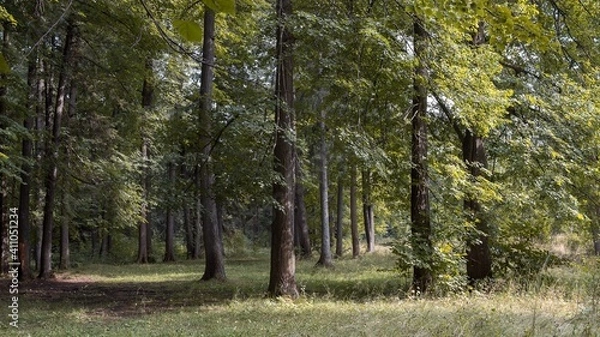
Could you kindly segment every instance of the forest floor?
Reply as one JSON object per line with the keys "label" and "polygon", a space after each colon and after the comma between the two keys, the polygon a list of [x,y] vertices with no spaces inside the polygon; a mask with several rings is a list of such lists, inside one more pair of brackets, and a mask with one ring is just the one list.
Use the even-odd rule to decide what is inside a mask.
{"label": "forest floor", "polygon": [[[550,270],[527,285],[505,285],[488,293],[472,292],[416,300],[406,291],[409,280],[394,270],[394,256],[383,249],[357,259],[344,258],[336,260],[334,269],[314,268],[315,260],[298,261],[296,278],[302,294],[299,300],[271,299],[265,296],[269,271],[268,254],[263,252],[253,257],[227,259],[227,282],[200,282],[204,261],[186,261],[145,265],[115,265],[101,264],[85,265],[67,272],[57,273],[56,278],[46,281],[36,280],[19,285],[19,329],[10,326],[9,308],[11,295],[3,295],[4,318],[0,321],[0,336],[294,336],[586,336],[600,336],[600,262],[591,260],[579,265]],[[8,280],[2,279],[0,286],[8,290]]]}

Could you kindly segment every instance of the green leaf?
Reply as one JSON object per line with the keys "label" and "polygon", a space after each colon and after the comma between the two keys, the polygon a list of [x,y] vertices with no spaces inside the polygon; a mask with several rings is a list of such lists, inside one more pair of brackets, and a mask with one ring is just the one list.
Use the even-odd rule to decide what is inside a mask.
{"label": "green leaf", "polygon": [[221,12],[229,14],[235,14],[235,0],[203,0],[206,6],[207,6],[216,12]]}
{"label": "green leaf", "polygon": [[10,67],[2,54],[0,54],[0,73],[5,74],[9,73],[10,71]]}
{"label": "green leaf", "polygon": [[174,20],[173,23],[174,27],[181,36],[186,40],[190,42],[202,42],[203,38],[203,33],[202,29],[198,23],[193,21],[183,20]]}

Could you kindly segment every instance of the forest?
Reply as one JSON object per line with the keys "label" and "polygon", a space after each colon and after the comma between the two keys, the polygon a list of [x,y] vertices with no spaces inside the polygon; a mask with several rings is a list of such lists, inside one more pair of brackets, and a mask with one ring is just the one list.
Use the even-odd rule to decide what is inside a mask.
{"label": "forest", "polygon": [[[129,306],[144,288],[144,313],[153,315],[165,308],[185,308],[186,321],[194,309],[217,323],[230,318],[203,311],[206,305],[226,305],[251,335],[292,335],[293,329],[257,331],[248,321],[268,318],[268,303],[279,314],[310,302],[315,308],[295,313],[308,320],[322,310],[352,322],[352,305],[368,305],[368,320],[395,320],[389,313],[412,320],[385,301],[411,299],[423,330],[404,330],[406,335],[598,335],[600,284],[600,156],[600,29],[600,2],[593,0],[16,0],[0,2],[0,270],[9,312],[21,293],[21,327],[29,323],[44,334],[42,319],[55,320],[57,311],[76,315],[80,325],[67,332],[56,322],[56,335],[83,335],[98,309],[108,316],[136,316],[126,324],[142,324]],[[500,329],[511,321],[508,308],[489,310],[500,317],[497,326],[480,327],[481,317],[463,322],[461,333],[452,325],[427,328],[425,317],[438,305],[449,311],[451,323],[479,315],[464,302],[474,301],[488,311],[485,299],[528,302],[527,295],[535,299],[532,318],[514,332]],[[361,335],[387,335],[399,327],[371,326]],[[343,330],[323,331],[305,325],[306,335],[338,335]],[[122,335],[117,331],[99,330],[91,335]],[[231,330],[206,334],[227,336],[242,333]],[[92,299],[113,293],[115,302]],[[565,313],[560,305],[546,300],[562,297]],[[16,325],[5,317],[1,329]],[[188,301],[201,296],[199,309]],[[157,335],[193,335],[187,333],[163,332]]]}

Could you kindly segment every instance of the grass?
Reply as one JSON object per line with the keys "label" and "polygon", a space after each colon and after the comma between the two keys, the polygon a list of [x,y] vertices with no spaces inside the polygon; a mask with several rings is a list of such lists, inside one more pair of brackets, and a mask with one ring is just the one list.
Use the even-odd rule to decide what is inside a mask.
{"label": "grass", "polygon": [[19,330],[8,326],[8,318],[3,319],[0,326],[0,336],[285,336],[600,336],[600,311],[597,307],[600,296],[600,262],[589,260],[580,265],[550,270],[526,287],[504,284],[501,288],[485,294],[476,292],[424,299],[412,299],[406,292],[407,281],[393,271],[394,257],[388,253],[381,251],[356,260],[348,259],[335,260],[335,269],[314,268],[315,261],[298,261],[296,278],[303,295],[298,300],[270,299],[265,296],[269,274],[268,254],[259,254],[259,258],[229,259],[226,266],[229,280],[225,282],[199,282],[203,266],[201,262],[195,261],[148,265],[86,265],[67,273],[59,274],[56,280],[23,284],[19,300],[20,305]]}

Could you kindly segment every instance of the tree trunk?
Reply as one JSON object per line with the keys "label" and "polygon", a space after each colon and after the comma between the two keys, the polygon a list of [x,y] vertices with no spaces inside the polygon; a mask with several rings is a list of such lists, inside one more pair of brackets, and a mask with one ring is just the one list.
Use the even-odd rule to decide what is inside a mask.
{"label": "tree trunk", "polygon": [[353,258],[357,258],[360,254],[360,245],[358,229],[358,219],[357,198],[357,194],[356,190],[357,184],[356,180],[357,178],[356,165],[353,165],[351,169],[351,174],[350,197],[350,210],[351,224],[352,246],[352,252]]}
{"label": "tree trunk", "polygon": [[414,28],[415,57],[418,63],[414,71],[414,91],[412,111],[412,134],[411,159],[412,163],[411,174],[411,221],[412,247],[415,254],[422,263],[413,267],[413,286],[415,291],[419,293],[425,293],[433,280],[432,271],[429,262],[432,256],[432,244],[431,240],[432,230],[430,220],[430,212],[427,159],[428,147],[428,135],[426,119],[427,111],[427,93],[426,84],[427,71],[424,62],[427,34],[419,19],[415,19]]}
{"label": "tree trunk", "polygon": [[373,207],[371,199],[371,175],[369,171],[363,171],[362,174],[363,198],[363,213],[365,230],[367,245],[367,252],[373,252],[375,248],[375,239],[374,222]]}
{"label": "tree trunk", "polygon": [[271,261],[268,291],[271,296],[288,296],[295,299],[299,295],[295,279],[295,258],[293,241],[295,184],[295,157],[294,152],[295,128],[293,73],[293,37],[286,23],[288,19],[292,14],[292,0],[277,0],[276,10],[277,14],[277,29],[276,58],[277,62],[275,96],[276,101],[275,112],[275,118],[276,126],[274,156],[275,172],[284,180],[273,182],[273,195],[275,203],[273,210],[273,220],[271,228]]}
{"label": "tree trunk", "polygon": [[102,236],[102,240],[100,246],[99,257],[103,258],[103,259],[108,257],[109,256],[112,245],[112,236],[109,234],[111,233],[107,233]]}
{"label": "tree trunk", "polygon": [[599,225],[596,223],[592,230],[593,240],[594,251],[595,255],[600,256],[600,225]]}
{"label": "tree trunk", "polygon": [[[59,269],[65,270],[70,268],[70,253],[69,226],[70,220],[68,215],[66,220],[64,218],[61,224],[60,239],[60,248]],[[68,126],[69,120],[75,113],[77,94],[77,88],[75,81],[71,81],[71,86],[69,96],[69,106],[68,106],[65,126]],[[70,203],[67,197],[63,202],[63,206],[66,210],[64,214],[69,213]],[[69,158],[68,151],[66,151],[64,162],[68,162]]]}
{"label": "tree trunk", "polygon": [[204,161],[200,169],[200,184],[203,215],[202,219],[205,254],[205,270],[201,280],[208,280],[213,279],[222,280],[226,278],[224,263],[222,232],[219,228],[216,200],[213,188],[215,177],[212,171],[211,155],[212,147],[211,113],[212,105],[213,69],[215,62],[215,12],[206,7],[204,17],[203,58],[200,93],[200,126],[202,130],[200,138]]}
{"label": "tree trunk", "polygon": [[[167,200],[166,221],[165,254],[162,262],[170,262],[175,261],[174,245],[175,225],[175,212],[173,208],[173,203],[171,200]],[[167,178],[169,186],[173,186],[175,179],[175,165],[170,161],[167,165]]]}
{"label": "tree trunk", "polygon": [[184,205],[183,213],[185,233],[186,251],[186,259],[193,259],[194,251],[194,233],[193,228],[192,209],[188,204]]}
{"label": "tree trunk", "polygon": [[[469,221],[473,222],[477,232],[475,236],[467,241],[467,275],[470,282],[492,277],[492,262],[489,244],[489,236],[490,232],[488,224],[482,213],[480,204],[475,196],[469,196],[464,202],[464,208],[468,215]],[[487,160],[483,140],[471,131],[467,130],[463,139],[463,158],[469,170],[470,175],[474,179],[482,175],[482,168],[487,168]]]}
{"label": "tree trunk", "polygon": [[344,205],[343,201],[344,197],[343,181],[341,177],[338,178],[337,199],[337,205],[336,228],[336,251],[335,253],[336,257],[342,257],[343,253],[343,231],[342,233],[343,225],[343,217]]}
{"label": "tree trunk", "polygon": [[[140,216],[141,220],[138,225],[138,250],[137,263],[143,264],[150,262],[150,248],[151,240],[150,236],[149,205],[149,174],[149,151],[150,141],[145,131],[142,131],[142,143],[140,153],[142,159],[143,165],[141,181],[142,189],[142,203],[140,211]],[[152,109],[154,98],[154,81],[151,60],[147,59],[145,65],[146,74],[143,82],[142,89],[141,105],[145,113]],[[145,114],[141,119],[146,121]]]}
{"label": "tree trunk", "polygon": [[296,150],[295,161],[296,178],[295,189],[295,198],[294,229],[295,245],[300,247],[300,257],[306,259],[312,257],[312,250],[307,221],[307,213],[304,199],[305,197],[305,193],[304,186],[301,180],[302,180],[301,165],[298,156],[298,150]]}
{"label": "tree trunk", "polygon": [[[469,221],[473,222],[477,232],[474,238],[470,238],[467,242],[467,277],[472,284],[475,281],[488,278],[492,278],[492,262],[491,253],[489,245],[490,228],[481,209],[481,207],[475,195],[468,195],[464,203],[464,208],[468,215]],[[473,180],[483,175],[482,169],[487,169],[487,156],[483,140],[476,132],[467,129],[463,137],[462,151],[463,149],[463,159]],[[473,40],[473,45],[479,45],[485,43],[485,37],[484,24],[480,23],[476,34]]]}
{"label": "tree trunk", "polygon": [[[32,168],[29,161],[33,159],[33,142],[30,137],[24,136],[22,143],[22,156],[24,161],[21,167],[21,181],[19,193],[19,210],[18,214],[19,218],[19,269],[18,273],[20,281],[26,281],[32,277],[30,265],[30,206],[31,178]],[[24,129],[31,133],[34,122],[33,113],[37,104],[37,99],[36,95],[38,86],[36,60],[32,59],[29,63],[28,70],[28,83],[29,87],[28,108],[29,115],[24,119]]]}
{"label": "tree trunk", "polygon": [[319,188],[321,212],[321,245],[320,256],[317,265],[328,267],[332,266],[331,239],[330,231],[329,212],[328,179],[328,153],[326,139],[325,112],[321,109],[321,117],[318,123],[321,134],[320,138],[319,161]]}
{"label": "tree trunk", "polygon": [[203,237],[202,232],[203,234],[202,223],[202,211],[201,198],[197,199],[195,211],[196,215],[194,218],[194,240],[195,244],[194,249],[193,259],[198,259],[202,256],[203,250]]}
{"label": "tree trunk", "polygon": [[53,228],[53,215],[55,200],[56,188],[56,184],[58,173],[58,167],[61,121],[66,104],[66,89],[71,77],[71,67],[74,56],[74,48],[76,29],[74,22],[70,21],[67,27],[67,29],[63,52],[63,60],[59,77],[52,129],[50,141],[47,147],[46,157],[49,161],[48,169],[45,184],[46,193],[43,216],[42,251],[40,272],[38,277],[44,279],[52,276],[52,266],[51,262],[52,250]]}

